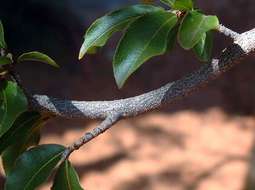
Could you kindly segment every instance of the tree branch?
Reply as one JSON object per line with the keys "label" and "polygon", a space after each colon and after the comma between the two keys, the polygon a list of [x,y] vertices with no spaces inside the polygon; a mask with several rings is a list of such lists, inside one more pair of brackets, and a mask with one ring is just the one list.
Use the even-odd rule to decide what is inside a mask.
{"label": "tree branch", "polygon": [[86,134],[72,145],[66,149],[61,160],[63,161],[69,157],[71,153],[101,134],[111,127],[122,118],[132,117],[157,108],[163,105],[172,103],[178,99],[184,97],[197,90],[212,80],[216,78],[233,67],[235,64],[239,63],[241,59],[255,52],[255,29],[246,32],[241,34],[238,34],[224,27],[220,27],[219,30],[225,34],[232,36],[234,40],[233,44],[222,51],[218,59],[212,59],[211,63],[205,64],[198,70],[188,75],[177,81],[171,82],[160,88],[144,94],[130,98],[110,101],[83,101],[61,100],[56,98],[52,98],[45,95],[34,95],[33,100],[31,105],[33,109],[41,112],[67,118],[80,118],[103,119],[105,120],[96,128]]}
{"label": "tree branch", "polygon": [[48,113],[65,118],[80,118],[103,119],[107,117],[109,113],[116,112],[122,117],[132,117],[157,108],[163,105],[171,103],[182,97],[186,96],[200,88],[205,84],[216,78],[221,74],[230,69],[243,58],[254,52],[255,48],[255,29],[253,29],[237,36],[234,42],[228,48],[224,49],[218,59],[214,59],[209,63],[204,65],[198,70],[186,76],[181,79],[167,84],[160,88],[144,94],[130,98],[111,101],[81,101],[63,100],[49,97],[45,95],[34,95],[35,103],[32,105],[33,109]]}

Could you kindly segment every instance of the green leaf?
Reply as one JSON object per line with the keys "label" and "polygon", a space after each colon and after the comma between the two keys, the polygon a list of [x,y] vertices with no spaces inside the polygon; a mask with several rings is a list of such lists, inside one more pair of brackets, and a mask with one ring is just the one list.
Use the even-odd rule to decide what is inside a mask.
{"label": "green leaf", "polygon": [[24,153],[18,158],[14,167],[7,176],[5,186],[5,190],[33,190],[41,184],[48,178],[52,171],[60,160],[65,149],[65,147],[59,145],[55,145],[51,144],[52,145],[43,145],[35,147]]}
{"label": "green leaf", "polygon": [[14,123],[0,138],[0,154],[8,147],[14,144],[16,144],[17,141],[30,134],[35,124],[39,119],[42,116],[37,112],[24,112],[18,117]]}
{"label": "green leaf", "polygon": [[7,65],[7,64],[11,64],[12,62],[12,60],[8,57],[4,56],[0,56],[0,66]]}
{"label": "green leaf", "polygon": [[6,49],[7,47],[5,40],[4,33],[4,28],[2,23],[0,19],[0,48]]}
{"label": "green leaf", "polygon": [[161,0],[161,2],[169,6],[173,9],[183,11],[189,10],[193,9],[193,0]]}
{"label": "green leaf", "polygon": [[134,72],[146,61],[152,57],[165,53],[168,43],[168,35],[170,31],[175,25],[177,23],[177,19],[176,15],[165,11],[159,11],[157,12],[151,13],[144,16],[131,23],[129,27],[119,43],[114,58],[113,63],[113,67],[115,79],[119,88],[121,88],[129,76]]}
{"label": "green leaf", "polygon": [[40,127],[36,127],[30,134],[23,138],[18,140],[15,144],[10,146],[3,152],[2,157],[2,164],[6,175],[8,175],[14,166],[18,157],[30,147],[39,144],[40,138],[41,129]]}
{"label": "green leaf", "polygon": [[195,45],[193,49],[195,53],[201,61],[207,62],[208,61],[211,59],[212,50],[213,46],[213,36],[211,31],[208,32],[203,34],[201,39],[198,43],[198,44]]}
{"label": "green leaf", "polygon": [[3,85],[0,89],[0,137],[11,127],[17,117],[23,112],[27,110],[27,104],[28,106],[27,100],[24,94],[20,88],[21,87],[18,87],[16,83],[8,81],[9,82],[5,81]]}
{"label": "green leaf", "polygon": [[20,62],[31,61],[35,61],[45,63],[55,67],[59,67],[55,61],[51,58],[45,54],[35,51],[31,52],[25,53],[19,56],[17,60],[20,64]]}
{"label": "green leaf", "polygon": [[177,36],[178,32],[179,25],[177,25],[169,32],[168,39],[167,51],[171,51],[176,43]]}
{"label": "green leaf", "polygon": [[148,13],[158,11],[163,9],[161,8],[150,5],[133,5],[113,12],[96,20],[89,28],[86,33],[84,39],[84,41],[80,50],[79,57],[80,60],[88,51],[90,49],[94,47],[101,47],[105,45],[107,41],[112,35],[114,33],[121,30],[126,28],[127,25],[135,20],[141,16]]}
{"label": "green leaf", "polygon": [[65,162],[61,164],[56,174],[53,185],[51,189],[54,190],[83,190],[79,182],[79,178],[75,170],[72,166],[70,162],[66,160]]}
{"label": "green leaf", "polygon": [[188,13],[187,13],[183,20],[179,29],[178,38],[180,45],[185,49],[190,49],[194,47],[200,40],[203,35],[207,32],[218,27],[219,23],[218,18],[215,16],[207,16],[197,11],[192,11]]}

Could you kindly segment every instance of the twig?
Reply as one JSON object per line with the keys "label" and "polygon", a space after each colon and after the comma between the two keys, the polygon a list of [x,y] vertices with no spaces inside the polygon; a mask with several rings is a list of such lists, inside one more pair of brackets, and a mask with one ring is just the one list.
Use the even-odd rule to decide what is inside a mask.
{"label": "twig", "polygon": [[98,127],[94,128],[91,132],[84,133],[86,134],[82,137],[72,145],[67,148],[65,152],[64,150],[63,156],[63,159],[61,160],[66,160],[73,151],[77,150],[85,144],[87,143],[96,137],[103,133],[110,128],[120,119],[120,115],[117,113],[111,113],[104,121],[100,123]]}
{"label": "twig", "polygon": [[228,37],[230,37],[234,40],[236,40],[240,35],[240,34],[232,30],[221,24],[220,24],[218,28],[217,29],[218,31]]}

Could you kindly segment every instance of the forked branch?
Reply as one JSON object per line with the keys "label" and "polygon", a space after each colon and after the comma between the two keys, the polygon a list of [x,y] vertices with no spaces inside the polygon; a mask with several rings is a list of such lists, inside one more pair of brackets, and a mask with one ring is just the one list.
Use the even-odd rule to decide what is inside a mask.
{"label": "forked branch", "polygon": [[110,101],[83,101],[63,100],[49,97],[45,95],[34,95],[34,102],[32,105],[32,109],[65,118],[80,118],[103,119],[105,120],[95,129],[92,132],[88,133],[78,141],[68,148],[64,156],[66,158],[75,150],[99,135],[111,127],[116,122],[122,118],[132,117],[160,107],[163,105],[170,104],[181,98],[186,96],[199,89],[207,83],[213,80],[230,69],[235,65],[240,62],[242,58],[246,57],[255,52],[255,29],[239,34],[232,31],[222,26],[221,26],[219,30],[226,35],[231,36],[234,40],[233,44],[223,50],[217,59],[212,59],[211,63],[205,64],[198,70],[176,81],[168,83],[160,88],[144,94],[130,98]]}

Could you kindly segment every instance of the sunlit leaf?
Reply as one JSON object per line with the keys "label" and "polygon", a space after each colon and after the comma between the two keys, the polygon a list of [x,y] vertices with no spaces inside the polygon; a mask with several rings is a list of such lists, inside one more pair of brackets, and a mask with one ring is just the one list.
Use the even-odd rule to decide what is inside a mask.
{"label": "sunlit leaf", "polygon": [[83,190],[79,182],[79,178],[75,170],[69,161],[66,161],[62,163],[59,168],[54,179],[54,181],[53,185],[51,189],[54,190]]}
{"label": "sunlit leaf", "polygon": [[19,62],[33,61],[45,63],[55,67],[59,67],[55,61],[47,55],[36,51],[31,52],[25,53],[19,56],[17,60]]}
{"label": "sunlit leaf", "polygon": [[0,88],[0,137],[11,127],[17,117],[23,112],[27,110],[27,100],[24,94],[20,88],[16,83],[8,81],[9,82],[4,82]]}
{"label": "sunlit leaf", "polygon": [[213,36],[211,31],[208,32],[203,34],[202,37],[198,43],[198,44],[195,45],[193,49],[195,53],[201,61],[205,61],[206,62],[210,60],[211,58],[212,51],[213,45]]}
{"label": "sunlit leaf", "polygon": [[146,61],[152,57],[163,54],[166,50],[168,45],[168,35],[170,31],[175,25],[177,23],[177,19],[176,15],[165,11],[159,11],[157,12],[151,13],[144,16],[131,23],[129,27],[124,35],[121,40],[116,51],[113,62],[113,67],[115,79],[119,88],[121,88],[129,76],[134,72]]}
{"label": "sunlit leaf", "polygon": [[185,49],[190,49],[194,47],[199,41],[204,33],[213,29],[217,28],[219,24],[218,18],[215,16],[207,16],[197,11],[191,11],[185,16],[179,30],[178,37],[180,45]]}
{"label": "sunlit leaf", "polygon": [[90,49],[94,47],[100,47],[104,46],[107,41],[112,35],[112,34],[125,28],[126,28],[128,24],[132,22],[136,19],[145,14],[156,11],[161,10],[163,9],[161,8],[149,5],[133,5],[113,12],[96,20],[89,28],[86,33],[84,39],[84,41],[80,50],[79,57],[80,60],[88,51]]}
{"label": "sunlit leaf", "polygon": [[6,49],[7,47],[5,40],[4,32],[4,28],[2,23],[0,19],[0,48],[2,48]]}
{"label": "sunlit leaf", "polygon": [[55,145],[51,144],[52,145],[42,145],[31,149],[24,153],[18,158],[14,167],[9,173],[6,180],[5,186],[5,190],[33,190],[41,184],[48,178],[52,171],[60,160],[65,149],[65,147],[59,145]]}

